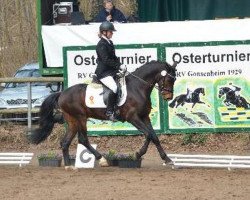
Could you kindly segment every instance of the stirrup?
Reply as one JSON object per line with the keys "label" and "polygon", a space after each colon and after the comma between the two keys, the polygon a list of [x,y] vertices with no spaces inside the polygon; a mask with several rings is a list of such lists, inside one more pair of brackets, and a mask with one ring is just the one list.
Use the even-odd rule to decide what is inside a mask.
{"label": "stirrup", "polygon": [[110,121],[117,122],[118,120],[116,117],[115,113],[112,113],[106,112],[106,115]]}

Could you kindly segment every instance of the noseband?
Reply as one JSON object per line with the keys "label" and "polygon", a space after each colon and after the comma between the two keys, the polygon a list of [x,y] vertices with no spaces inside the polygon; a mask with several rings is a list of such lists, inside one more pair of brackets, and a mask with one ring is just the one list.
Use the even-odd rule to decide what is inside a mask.
{"label": "noseband", "polygon": [[[161,92],[162,95],[164,92],[168,92],[173,93],[173,89],[170,89],[166,88],[165,89],[164,84],[161,85],[163,86],[159,87],[160,86],[153,86]],[[176,79],[176,77],[168,73],[167,72],[166,77],[165,75],[163,81],[163,82],[164,83],[166,78],[167,75],[168,76],[173,79],[173,83]]]}
{"label": "noseband", "polygon": [[[164,87],[164,85],[163,83],[161,87],[155,86],[155,88],[157,88],[161,93],[162,95],[164,92],[168,92],[173,93],[173,89],[170,90],[170,89]],[[171,80],[172,78],[174,83],[176,79],[176,76],[169,73],[168,74],[168,70],[167,65],[165,66],[166,70],[166,75],[162,77],[164,77],[163,82],[164,83],[167,76],[171,78]]]}

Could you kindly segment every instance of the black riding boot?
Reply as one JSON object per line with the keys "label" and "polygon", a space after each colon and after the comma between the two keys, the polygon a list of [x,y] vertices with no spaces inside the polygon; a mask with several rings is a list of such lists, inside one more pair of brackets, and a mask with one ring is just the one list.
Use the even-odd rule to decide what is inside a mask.
{"label": "black riding boot", "polygon": [[117,101],[117,94],[111,91],[110,90],[107,101],[107,106],[106,115],[109,119],[110,120],[116,122],[114,121],[118,121],[117,117],[116,119],[115,109]]}

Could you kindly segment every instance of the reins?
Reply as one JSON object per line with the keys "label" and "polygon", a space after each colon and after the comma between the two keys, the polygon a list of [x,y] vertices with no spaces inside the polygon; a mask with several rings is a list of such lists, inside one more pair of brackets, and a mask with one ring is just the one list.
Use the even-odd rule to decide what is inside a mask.
{"label": "reins", "polygon": [[[160,88],[158,87],[160,86],[157,86],[154,84],[149,83],[141,78],[135,75],[134,74],[127,71],[127,73],[131,75],[139,80],[150,87],[154,87],[155,88],[159,91],[162,92]],[[176,78],[172,75],[168,73],[165,74],[167,75],[174,79],[175,81]],[[170,92],[172,92],[171,90]],[[165,80],[165,77],[164,78]]]}
{"label": "reins", "polygon": [[149,83],[141,78],[127,71],[127,73],[131,75],[141,81],[147,85],[151,87],[154,86],[153,84]]}

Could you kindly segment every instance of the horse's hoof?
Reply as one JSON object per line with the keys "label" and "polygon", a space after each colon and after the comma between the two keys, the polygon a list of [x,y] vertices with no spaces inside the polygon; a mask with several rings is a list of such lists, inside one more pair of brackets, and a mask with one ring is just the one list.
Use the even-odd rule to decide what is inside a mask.
{"label": "horse's hoof", "polygon": [[164,161],[165,165],[173,165],[174,164],[172,160],[168,157],[166,157],[165,159],[165,163]]}
{"label": "horse's hoof", "polygon": [[77,170],[79,169],[74,166],[65,166],[65,170],[68,171],[79,171]]}
{"label": "horse's hoof", "polygon": [[166,165],[170,166],[173,166],[174,164],[174,162],[172,161],[166,162],[166,160],[163,164],[163,166],[168,166]]}
{"label": "horse's hoof", "polygon": [[102,167],[108,167],[109,165],[107,161],[103,156],[99,161],[99,165]]}
{"label": "horse's hoof", "polygon": [[137,159],[141,159],[141,157],[139,153],[137,151],[135,154],[135,158]]}

